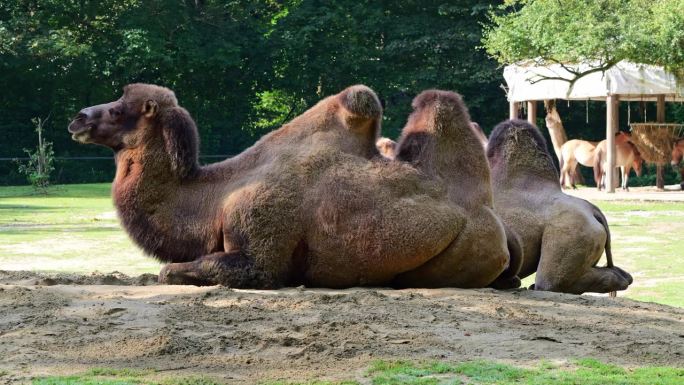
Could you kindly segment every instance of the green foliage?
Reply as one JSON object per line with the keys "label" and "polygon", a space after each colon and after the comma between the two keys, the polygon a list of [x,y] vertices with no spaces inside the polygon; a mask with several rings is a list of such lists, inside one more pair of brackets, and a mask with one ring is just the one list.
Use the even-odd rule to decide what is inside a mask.
{"label": "green foliage", "polygon": [[[407,118],[413,96],[427,88],[454,89],[463,95],[474,120],[487,132],[508,114],[499,66],[482,48],[482,26],[490,20],[491,0],[467,0],[451,3],[438,0],[387,2],[360,0],[282,0],[199,1],[189,0],[21,0],[0,2],[0,110],[0,158],[23,157],[22,149],[35,147],[30,117],[51,114],[44,133],[55,144],[54,180],[62,184],[112,180],[114,168],[112,159],[84,160],[63,159],[72,156],[111,157],[110,149],[76,144],[65,130],[70,119],[83,107],[114,100],[124,84],[146,81],[171,87],[199,124],[202,154],[236,154],[253,144],[258,137],[294,117],[323,98],[353,84],[364,83],[375,89],[385,104],[383,135],[396,139]],[[510,31],[488,26],[487,33],[504,60],[513,60],[541,48],[554,50],[579,44],[580,38],[591,40],[589,46],[579,45],[570,54],[610,53],[651,44],[657,44],[658,61],[676,63],[683,47],[677,43],[684,28],[680,28],[682,8],[673,8],[676,0],[649,2],[643,11],[631,9],[640,5],[637,0],[628,1],[631,11],[609,12],[614,0],[597,2],[567,2],[569,13],[552,1],[509,1],[507,9],[494,9],[491,18],[504,24],[511,23]],[[572,108],[559,107],[569,138],[600,139],[605,131],[603,104],[590,102],[590,123],[585,123],[584,105],[573,104]],[[13,164],[0,160],[0,184],[26,183]],[[544,22],[560,16],[566,23],[579,13],[585,23],[573,24],[569,33],[561,29],[562,24]],[[599,49],[626,25],[630,27],[630,39]],[[668,121],[682,121],[684,108],[668,105]],[[516,17],[547,3],[539,12],[544,18]],[[638,35],[646,20],[653,20],[648,35]],[[529,44],[547,39],[555,43],[537,46]],[[555,42],[555,34],[563,43]]]}
{"label": "green foliage", "polygon": [[484,46],[489,54],[501,63],[512,63],[534,59],[540,66],[555,63],[576,63],[586,61],[594,62],[597,69],[606,69],[622,60],[663,66],[684,79],[684,0],[573,0],[567,1],[545,0],[506,0],[503,5],[490,12],[490,24],[486,27],[483,39]]}
{"label": "green foliage", "polygon": [[46,194],[50,183],[50,175],[54,170],[54,153],[51,142],[44,141],[43,132],[43,125],[46,122],[39,118],[34,118],[32,121],[36,128],[36,133],[38,133],[38,144],[35,152],[24,148],[24,152],[28,155],[28,159],[25,163],[18,161],[18,169],[20,173],[25,175],[32,186],[38,191]]}
{"label": "green foliage", "polygon": [[[325,97],[355,83],[365,83],[374,88],[386,103],[384,135],[396,138],[406,119],[412,97],[424,89],[436,87],[456,90],[464,95],[473,115],[486,128],[505,118],[506,104],[500,88],[500,72],[495,61],[476,48],[481,38],[481,23],[486,20],[489,0],[466,0],[450,6],[439,0],[390,2],[339,0],[327,2],[308,0],[244,0],[238,1],[142,0],[21,0],[0,2],[0,109],[10,112],[0,116],[0,157],[21,157],[21,148],[33,146],[27,117],[51,113],[52,118],[45,128],[58,156],[111,156],[111,151],[100,147],[79,145],[71,140],[65,129],[68,122],[82,107],[113,100],[127,82],[153,82],[172,88],[199,125],[203,154],[236,154],[253,143],[261,135],[285,122]],[[60,160],[55,165],[59,182],[111,181],[112,162],[96,160],[83,162]],[[0,163],[0,184],[20,183],[19,174]]]}

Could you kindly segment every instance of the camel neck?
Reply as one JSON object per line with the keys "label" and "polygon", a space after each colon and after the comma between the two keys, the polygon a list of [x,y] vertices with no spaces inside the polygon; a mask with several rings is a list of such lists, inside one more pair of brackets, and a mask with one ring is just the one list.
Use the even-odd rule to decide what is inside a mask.
{"label": "camel neck", "polygon": [[[222,239],[207,239],[219,233],[213,229],[187,229],[187,223],[214,223],[210,220],[198,221],[209,211],[202,208],[212,204],[211,197],[202,190],[201,184],[187,179],[181,179],[172,171],[169,160],[162,155],[152,154],[139,150],[125,150],[117,154],[117,171],[112,189],[113,199],[122,224],[127,230],[132,239],[146,252],[164,261],[181,262],[191,260],[200,255],[211,251],[207,247],[213,248],[220,243]],[[189,191],[203,196],[190,196]],[[192,184],[192,189],[183,187]]]}

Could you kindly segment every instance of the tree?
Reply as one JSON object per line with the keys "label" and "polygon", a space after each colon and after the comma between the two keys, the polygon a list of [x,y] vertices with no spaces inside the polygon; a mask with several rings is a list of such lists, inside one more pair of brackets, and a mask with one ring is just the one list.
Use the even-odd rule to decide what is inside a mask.
{"label": "tree", "polygon": [[352,84],[363,83],[373,88],[385,103],[383,135],[396,137],[405,122],[412,98],[424,89],[435,88],[454,90],[463,94],[473,116],[484,127],[492,127],[505,116],[505,100],[499,87],[501,75],[494,61],[487,58],[486,53],[478,49],[481,37],[481,25],[487,18],[490,1],[476,0],[459,1],[456,6],[440,0],[375,1],[365,0],[340,0],[336,1],[293,1],[286,16],[277,20],[270,35],[273,59],[273,87],[284,91],[280,110],[289,112],[292,106],[296,113],[320,99]]}
{"label": "tree", "polygon": [[[578,79],[592,72],[604,71],[623,60],[662,66],[684,81],[684,0],[565,0],[506,0],[503,5],[490,13],[490,23],[485,30],[483,42],[488,54],[505,64],[532,60],[538,65],[563,64],[573,76],[563,79],[573,84]],[[590,68],[581,70],[573,65],[581,62],[590,63]]]}
{"label": "tree", "polygon": [[47,119],[35,118],[31,120],[35,126],[35,130],[38,135],[38,144],[35,151],[24,149],[24,152],[28,155],[28,159],[25,163],[17,161],[19,172],[25,175],[32,186],[37,190],[43,193],[47,193],[47,190],[50,184],[50,175],[54,169],[54,154],[51,142],[46,141],[43,135],[43,128]]}

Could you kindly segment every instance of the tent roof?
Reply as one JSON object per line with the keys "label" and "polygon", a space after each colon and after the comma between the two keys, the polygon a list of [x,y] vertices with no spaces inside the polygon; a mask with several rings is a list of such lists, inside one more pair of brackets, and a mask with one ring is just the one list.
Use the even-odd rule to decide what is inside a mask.
{"label": "tent roof", "polygon": [[[674,75],[666,71],[661,67],[622,61],[604,72],[595,72],[587,75],[576,82],[568,96],[569,81],[550,79],[539,80],[543,77],[560,77],[571,80],[574,76],[559,64],[540,66],[520,64],[506,66],[504,70],[504,77],[508,86],[508,101],[546,100],[551,99],[586,100],[603,100],[609,95],[619,95],[619,100],[646,101],[655,101],[657,95],[666,95],[666,101],[684,101],[684,84],[678,86]],[[576,70],[585,71],[594,67],[587,64],[566,66]]]}

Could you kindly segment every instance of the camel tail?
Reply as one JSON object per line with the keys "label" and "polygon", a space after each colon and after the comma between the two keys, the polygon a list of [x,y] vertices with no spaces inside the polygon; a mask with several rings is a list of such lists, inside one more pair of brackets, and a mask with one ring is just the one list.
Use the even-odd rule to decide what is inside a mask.
{"label": "camel tail", "polygon": [[[611,236],[607,220],[599,208],[589,202],[593,209],[593,215],[596,220],[602,224],[605,230],[606,234],[605,252],[606,256],[606,267],[611,268],[614,266],[612,255],[611,246]],[[616,291],[611,291],[609,294],[610,297],[616,297]]]}
{"label": "camel tail", "polygon": [[611,248],[611,235],[607,221],[607,220],[601,211],[597,207],[592,204],[594,211],[593,215],[603,226],[605,230],[606,234],[606,238],[605,251],[607,263],[607,267],[614,267]]}

